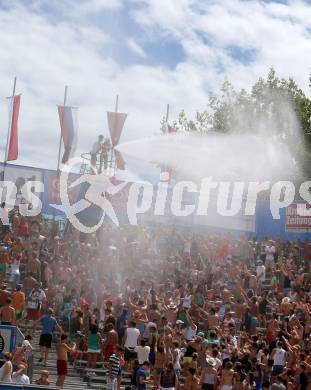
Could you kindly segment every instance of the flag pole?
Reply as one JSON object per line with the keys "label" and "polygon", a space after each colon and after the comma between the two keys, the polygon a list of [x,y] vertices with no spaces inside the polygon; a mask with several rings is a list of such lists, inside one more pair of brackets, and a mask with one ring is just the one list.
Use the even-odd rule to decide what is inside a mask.
{"label": "flag pole", "polygon": [[12,120],[12,112],[14,103],[14,99],[16,90],[17,77],[15,75],[14,79],[12,97],[12,103],[10,107],[10,110],[9,115],[10,113],[9,120],[7,136],[6,144],[4,161],[3,174],[3,180],[5,180],[5,172],[7,163],[8,153],[8,149],[10,136]]}
{"label": "flag pole", "polygon": [[[64,107],[63,114],[60,120],[61,122],[60,136],[59,140],[58,157],[57,165],[56,180],[59,179],[60,173],[60,159],[61,155],[62,137],[62,130],[65,113],[65,108],[67,100],[67,98],[68,86],[66,85],[64,90],[64,94],[63,107]],[[53,220],[55,224],[56,215],[55,210],[56,209],[53,209]]]}
{"label": "flag pole", "polygon": [[170,106],[171,105],[167,104],[166,119],[166,124],[168,122],[169,116]]}
{"label": "flag pole", "polygon": [[[10,110],[10,116],[8,128],[7,139],[5,153],[4,165],[5,164],[7,163],[8,151],[8,146],[9,142],[10,134],[12,119],[12,111],[13,105],[11,105]],[[12,98],[14,99],[15,95],[16,87],[17,78],[15,76],[14,78],[13,89]],[[13,100],[13,104],[14,104],[14,100]]]}
{"label": "flag pole", "polygon": [[[114,175],[115,173],[116,167],[116,163],[115,159],[113,162],[114,152],[114,147],[112,144],[111,153],[110,163],[110,167],[111,169],[114,164]],[[117,93],[116,97],[115,106],[115,113],[118,113],[119,100],[119,96]]]}
{"label": "flag pole", "polygon": [[115,111],[115,113],[118,113],[118,109],[119,99],[119,95],[116,95]]}
{"label": "flag pole", "polygon": [[[64,109],[63,114],[61,120],[61,129],[62,129],[65,113],[65,108],[67,100],[67,97],[68,87],[66,84],[64,92],[64,98],[63,105]],[[62,137],[62,132],[60,131],[59,145],[58,154],[57,171],[58,173],[60,169],[60,159],[61,155]]]}

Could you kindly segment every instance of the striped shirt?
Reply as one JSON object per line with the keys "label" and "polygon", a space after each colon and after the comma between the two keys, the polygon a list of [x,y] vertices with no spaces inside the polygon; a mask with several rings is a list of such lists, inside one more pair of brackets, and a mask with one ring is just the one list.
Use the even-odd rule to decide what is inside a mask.
{"label": "striped shirt", "polygon": [[117,377],[119,373],[120,369],[120,359],[114,354],[112,354],[109,359],[109,363],[111,366],[111,374],[113,377]]}

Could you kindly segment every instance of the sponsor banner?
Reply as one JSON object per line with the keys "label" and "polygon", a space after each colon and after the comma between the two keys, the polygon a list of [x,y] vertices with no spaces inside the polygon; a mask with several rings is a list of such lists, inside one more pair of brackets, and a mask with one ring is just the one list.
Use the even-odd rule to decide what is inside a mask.
{"label": "sponsor banner", "polygon": [[[289,232],[293,231],[298,232],[306,232],[311,230],[311,217],[298,215],[297,210],[297,203],[294,203],[287,207],[286,206],[285,217],[285,230]],[[307,204],[307,208],[308,210],[311,206]]]}
{"label": "sponsor banner", "polygon": [[[43,181],[44,185],[44,191],[42,203],[42,210],[43,214],[53,216],[57,216],[63,219],[65,215],[64,211],[52,207],[52,205],[61,205],[61,202],[59,190],[59,181],[60,183],[59,174],[55,171],[45,170],[43,175],[44,179]],[[68,189],[68,197],[71,203],[75,203],[79,197],[80,187],[82,186],[78,185]],[[81,175],[75,174],[70,174],[68,180],[68,187]]]}
{"label": "sponsor banner", "polygon": [[[57,205],[61,204],[59,189],[59,173],[51,171],[46,171],[44,175],[44,191],[46,195],[46,200],[48,204],[57,204]],[[69,188],[68,196],[71,203],[75,203],[77,199],[79,191],[79,186],[75,186],[77,187]],[[68,181],[68,187],[81,175],[75,174],[70,174]]]}
{"label": "sponsor banner", "polygon": [[[36,181],[41,182],[43,181],[43,177],[42,170],[34,168],[23,166],[7,164],[4,173],[4,167],[1,163],[0,172],[0,176],[1,180],[9,181],[14,183],[17,189],[15,206],[21,203],[28,203],[27,199],[30,199],[30,192],[35,193],[37,197],[42,198],[42,194],[40,192],[36,192],[35,187],[31,186],[27,187],[27,192],[24,185],[28,182]],[[23,191],[21,190],[23,186]]]}
{"label": "sponsor banner", "polygon": [[[289,232],[292,231],[299,232],[303,232],[310,231],[311,229],[311,217],[298,215],[297,210],[297,203],[293,203],[295,204],[292,204],[286,208],[285,217],[285,230]],[[311,207],[310,205],[307,205],[307,209]]]}

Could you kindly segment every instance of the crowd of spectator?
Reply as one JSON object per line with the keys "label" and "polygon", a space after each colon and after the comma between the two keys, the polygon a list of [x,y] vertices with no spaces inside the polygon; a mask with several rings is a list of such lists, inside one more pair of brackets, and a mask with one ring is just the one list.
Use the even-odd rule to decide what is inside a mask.
{"label": "crowd of spectator", "polygon": [[[238,237],[229,234],[193,233],[175,226],[124,226],[116,228],[106,223],[96,234],[84,235],[69,226],[61,233],[56,223],[46,221],[42,218],[25,218],[14,212],[10,217],[10,226],[2,230],[0,252],[0,319],[2,325],[27,326],[30,331],[22,345],[15,348],[13,355],[6,353],[4,363],[0,370],[0,382],[49,384],[49,373],[46,367],[52,345],[56,343],[57,386],[63,387],[68,370],[68,360],[74,367],[80,359],[87,359],[87,368],[95,370],[99,363],[107,369],[107,385],[110,390],[120,388],[123,372],[131,372],[131,386],[138,390],[149,388],[196,390],[194,389],[291,389],[304,390],[311,389],[310,378],[311,365],[310,310],[310,262],[308,256],[308,243],[299,241],[283,242],[279,239],[247,240],[245,236]],[[40,346],[40,360],[43,370],[39,378],[33,378],[33,346],[32,334],[37,327],[41,327]]]}

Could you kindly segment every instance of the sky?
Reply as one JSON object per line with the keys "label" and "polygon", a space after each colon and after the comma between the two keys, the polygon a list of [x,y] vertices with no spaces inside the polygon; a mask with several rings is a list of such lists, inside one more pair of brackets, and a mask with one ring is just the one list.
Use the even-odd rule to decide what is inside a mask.
{"label": "sky", "polygon": [[79,107],[79,131],[78,154],[89,149],[99,133],[108,134],[106,111],[114,109],[115,95],[119,94],[119,110],[129,113],[120,142],[150,136],[160,131],[160,121],[166,110],[166,105],[170,103],[170,118],[174,119],[183,108],[190,117],[197,111],[205,109],[210,92],[217,94],[223,81],[229,79],[236,87],[249,89],[258,77],[267,75],[269,69],[272,65],[280,77],[293,77],[309,97],[310,93],[308,82],[311,64],[311,2],[300,0],[276,1],[250,0],[11,0],[0,0],[0,125],[1,155],[3,161],[8,121],[6,97],[12,93],[13,79],[17,77],[17,93],[22,93],[19,126],[19,141],[20,153],[16,163],[56,169],[59,137],[60,132],[56,106],[63,102],[64,86],[68,85],[68,104]]}

